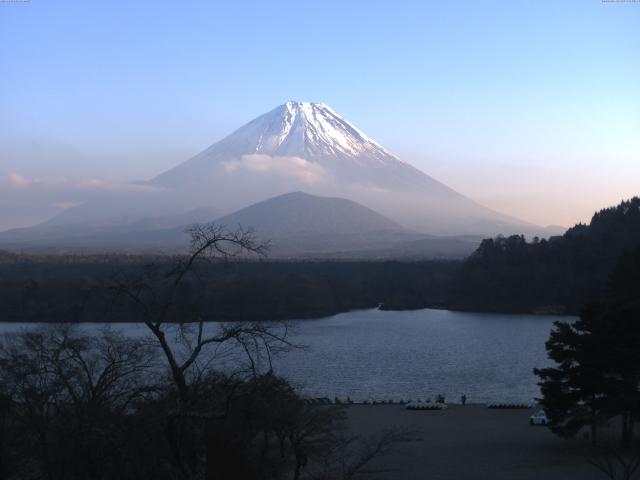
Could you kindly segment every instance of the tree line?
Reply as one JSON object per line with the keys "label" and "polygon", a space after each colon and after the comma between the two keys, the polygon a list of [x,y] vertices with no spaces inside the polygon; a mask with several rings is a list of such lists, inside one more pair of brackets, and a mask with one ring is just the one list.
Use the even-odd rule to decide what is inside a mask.
{"label": "tree line", "polygon": [[[242,259],[214,260],[198,267],[198,277],[188,277],[182,282],[180,291],[175,293],[183,303],[192,303],[206,320],[256,321],[322,317],[354,309],[373,308],[383,304],[384,308],[406,309],[445,305],[448,285],[460,263],[453,261],[405,262],[401,261],[357,262],[350,261],[290,262],[254,258],[250,260]],[[178,259],[164,257],[127,259],[114,257],[108,261],[94,257],[82,261],[66,262],[63,258],[53,256],[30,261],[0,264],[0,321],[51,321],[94,322],[141,321],[133,304],[121,298],[117,305],[113,303],[111,285],[120,277],[154,269],[169,269]]]}

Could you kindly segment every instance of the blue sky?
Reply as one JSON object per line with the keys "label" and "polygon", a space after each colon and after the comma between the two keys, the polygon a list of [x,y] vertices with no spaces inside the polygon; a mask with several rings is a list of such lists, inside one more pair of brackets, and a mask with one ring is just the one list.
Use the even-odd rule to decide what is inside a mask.
{"label": "blue sky", "polygon": [[541,224],[567,224],[587,219],[593,210],[640,191],[640,3],[604,3],[599,0],[407,2],[348,1],[156,2],[139,1],[81,2],[32,0],[24,3],[0,3],[0,175],[17,174],[26,179],[104,180],[116,182],[151,177],[189,157],[260,114],[290,99],[325,102],[376,140],[436,178],[492,207]]}

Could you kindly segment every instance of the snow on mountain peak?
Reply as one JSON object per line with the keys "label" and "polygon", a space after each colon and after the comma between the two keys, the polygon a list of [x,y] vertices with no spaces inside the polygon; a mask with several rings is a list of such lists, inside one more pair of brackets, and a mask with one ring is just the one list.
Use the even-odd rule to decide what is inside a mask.
{"label": "snow on mountain peak", "polygon": [[323,183],[358,185],[363,189],[376,191],[392,189],[422,188],[425,182],[434,184],[433,190],[449,192],[447,188],[435,182],[422,172],[392,154],[325,104],[308,102],[289,101],[256,118],[192,158],[155,178],[151,183],[172,188],[193,182],[206,186],[215,178],[239,177],[246,174],[252,177],[260,173],[265,180],[271,174],[270,184],[278,183],[272,176],[300,180],[306,187]]}
{"label": "snow on mountain peak", "polygon": [[323,103],[289,101],[251,121],[229,135],[188,160],[152,179],[149,184],[192,198],[196,206],[209,205],[230,212],[278,195],[300,190],[316,195],[345,198],[358,202],[410,227],[434,233],[465,233],[474,232],[495,233],[497,222],[501,225],[510,224],[513,220],[479,205],[407,163],[403,162]]}
{"label": "snow on mountain peak", "polygon": [[385,164],[399,162],[400,160],[347,121],[328,106],[322,103],[289,101],[284,104],[250,122],[220,142],[228,149],[240,155],[259,154],[274,156],[294,156],[314,161],[326,157],[355,160],[359,162]]}

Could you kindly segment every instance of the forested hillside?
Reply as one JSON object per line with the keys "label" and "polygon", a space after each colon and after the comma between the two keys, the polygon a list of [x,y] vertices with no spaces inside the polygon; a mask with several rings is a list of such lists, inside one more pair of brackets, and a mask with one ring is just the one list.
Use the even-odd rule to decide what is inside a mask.
{"label": "forested hillside", "polygon": [[[392,261],[384,262],[286,262],[253,261],[249,262],[217,262],[201,266],[197,275],[187,281],[174,302],[198,311],[207,319],[244,320],[304,318],[319,317],[358,308],[373,308],[382,303],[385,308],[410,309],[445,304],[448,286],[461,262],[437,261],[409,262]],[[172,259],[149,257],[29,257],[5,256],[0,265],[0,321],[136,321],[135,308],[121,298],[115,303],[114,287],[120,277],[153,270],[170,269]],[[183,321],[189,318],[188,313],[173,320]]]}
{"label": "forested hillside", "polygon": [[[607,278],[616,264],[627,254],[640,246],[640,198],[635,197],[614,207],[604,209],[594,214],[589,225],[579,224],[568,230],[563,236],[540,240],[536,238],[529,242],[522,236],[501,237],[483,240],[479,248],[465,263],[452,284],[449,306],[453,308],[504,311],[527,311],[569,313],[576,313],[583,304],[600,299],[605,294]],[[625,268],[622,261],[618,268]]]}

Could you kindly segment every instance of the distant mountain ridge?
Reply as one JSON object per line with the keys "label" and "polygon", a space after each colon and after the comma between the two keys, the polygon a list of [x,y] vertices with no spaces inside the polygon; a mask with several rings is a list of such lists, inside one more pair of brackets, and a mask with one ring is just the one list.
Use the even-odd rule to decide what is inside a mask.
{"label": "distant mountain ridge", "polygon": [[72,242],[76,239],[103,235],[107,236],[129,233],[147,232],[151,234],[156,231],[175,227],[180,227],[195,223],[207,223],[218,217],[220,213],[213,207],[202,207],[180,213],[142,217],[136,216],[125,216],[114,218],[90,220],[80,220],[73,222],[62,222],[55,218],[34,227],[23,228],[0,232],[0,244],[15,243],[20,243],[26,246],[33,243],[42,245],[48,242],[62,241],[65,243]]}

